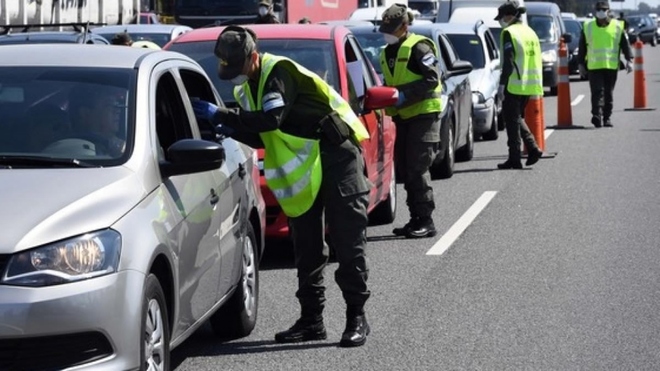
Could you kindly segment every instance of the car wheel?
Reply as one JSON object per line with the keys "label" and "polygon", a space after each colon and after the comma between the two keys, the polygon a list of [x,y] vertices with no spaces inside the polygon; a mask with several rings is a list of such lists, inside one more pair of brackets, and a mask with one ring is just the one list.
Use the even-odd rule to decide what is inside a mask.
{"label": "car wheel", "polygon": [[651,44],[654,48],[657,44],[657,40],[655,35],[651,37]]}
{"label": "car wheel", "polygon": [[455,158],[454,160],[454,145],[453,124],[450,120],[447,124],[448,126],[448,132],[446,136],[447,144],[445,151],[441,160],[433,163],[430,169],[431,177],[434,179],[447,179],[453,176]]}
{"label": "car wheel", "polygon": [[242,271],[240,279],[234,292],[229,300],[211,316],[210,321],[213,330],[216,336],[225,339],[234,339],[246,336],[250,334],[256,325],[258,304],[258,291],[259,285],[257,259],[255,248],[257,246],[255,233],[251,224],[247,222],[246,233],[242,240]]}
{"label": "car wheel", "polygon": [[369,219],[370,225],[380,225],[392,223],[395,219],[396,215],[396,208],[397,204],[396,197],[396,174],[394,164],[392,164],[391,177],[387,198],[379,203],[372,211],[369,215]]}
{"label": "car wheel", "polygon": [[142,309],[141,342],[140,359],[141,370],[168,371],[170,368],[170,351],[169,347],[170,333],[165,296],[158,280],[155,275],[149,274],[145,281],[145,285]]}
{"label": "car wheel", "polygon": [[474,144],[474,134],[473,129],[472,118],[471,115],[468,119],[468,124],[466,136],[466,144],[459,149],[456,154],[456,160],[463,162],[469,161],[473,158]]}
{"label": "car wheel", "polygon": [[499,126],[499,116],[496,111],[496,107],[495,106],[495,111],[493,114],[491,125],[489,131],[483,134],[482,137],[484,140],[493,141],[498,139],[499,133],[498,134]]}

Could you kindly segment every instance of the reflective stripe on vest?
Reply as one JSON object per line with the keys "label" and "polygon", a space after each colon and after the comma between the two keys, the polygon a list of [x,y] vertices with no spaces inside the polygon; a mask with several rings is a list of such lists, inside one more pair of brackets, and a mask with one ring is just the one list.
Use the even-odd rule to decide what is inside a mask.
{"label": "reflective stripe on vest", "polygon": [[[510,94],[531,96],[543,94],[543,88],[542,61],[540,43],[537,35],[531,28],[521,23],[516,23],[509,26],[505,29],[510,35],[514,48],[514,70],[509,77],[507,85],[507,90]],[[502,31],[500,43],[502,46],[504,33]]]}
{"label": "reflective stripe on vest", "polygon": [[620,41],[623,34],[623,28],[621,24],[618,20],[610,20],[609,24],[605,27],[600,27],[596,24],[596,20],[592,20],[584,23],[585,37],[587,45],[587,51],[586,56],[588,70],[599,69],[609,69],[618,70],[619,65]]}
{"label": "reflective stripe on vest", "polygon": [[[381,52],[380,57],[381,70],[382,70],[386,85],[394,87],[400,86],[415,81],[421,80],[423,76],[412,72],[407,68],[408,62],[412,53],[412,49],[418,42],[426,40],[431,47],[437,59],[438,55],[435,44],[431,40],[423,36],[414,34],[410,34],[403,42],[398,50],[393,73],[387,64],[384,48]],[[399,116],[404,119],[427,113],[440,112],[443,110],[441,97],[442,89],[442,84],[439,83],[427,96],[427,98],[416,103],[400,108],[390,107],[386,108],[386,114],[390,116]]]}

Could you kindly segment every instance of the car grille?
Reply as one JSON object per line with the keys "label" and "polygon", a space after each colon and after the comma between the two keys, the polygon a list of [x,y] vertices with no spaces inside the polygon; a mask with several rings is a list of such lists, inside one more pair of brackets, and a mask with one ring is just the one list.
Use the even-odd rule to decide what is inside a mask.
{"label": "car grille", "polygon": [[44,370],[59,370],[87,363],[110,356],[113,352],[112,347],[105,336],[98,332],[88,332],[75,334],[15,339],[8,339],[0,340],[0,370],[6,371],[21,370],[29,370],[33,371]]}
{"label": "car grille", "polygon": [[4,272],[11,256],[12,255],[6,254],[0,254],[0,276],[1,278],[4,274]]}

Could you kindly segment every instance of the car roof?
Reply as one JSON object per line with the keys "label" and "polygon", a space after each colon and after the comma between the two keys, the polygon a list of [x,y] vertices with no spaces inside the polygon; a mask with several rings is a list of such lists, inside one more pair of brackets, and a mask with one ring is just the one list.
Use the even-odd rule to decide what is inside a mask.
{"label": "car roof", "polygon": [[99,33],[116,33],[125,32],[132,33],[130,32],[139,33],[170,33],[178,29],[183,29],[192,30],[192,28],[188,26],[181,25],[163,24],[128,24],[124,25],[119,25],[107,26],[99,27],[91,29],[92,32]]}
{"label": "car roof", "polygon": [[[249,25],[248,28],[252,29],[258,36],[259,39],[278,39],[287,38],[302,39],[331,40],[338,36],[342,36],[350,33],[349,29],[339,25],[309,24],[262,24],[258,25]],[[197,42],[202,41],[215,41],[224,28],[221,26],[217,27],[198,28],[179,36],[173,43]]]}
{"label": "car roof", "polygon": [[456,8],[452,13],[449,23],[467,23],[474,22],[476,19],[475,14],[478,14],[483,21],[487,27],[500,27],[499,22],[494,20],[498,13],[498,8],[493,6],[491,7],[478,6],[470,7],[469,6]]}
{"label": "car roof", "polygon": [[[0,43],[3,43],[3,39],[7,40],[10,39],[16,40],[35,41],[35,42],[42,41],[61,41],[64,43],[76,43],[83,38],[83,32],[73,31],[37,31],[33,32],[21,32],[9,33],[4,35],[0,35]],[[86,40],[95,39],[99,39],[98,35],[87,34]]]}
{"label": "car roof", "polygon": [[1,46],[3,53],[0,53],[0,67],[15,66],[49,66],[72,67],[87,67],[92,66],[102,68],[134,68],[140,65],[145,58],[151,54],[158,60],[177,58],[192,61],[191,59],[179,53],[161,51],[145,48],[138,48],[103,45],[56,44],[22,44]]}
{"label": "car roof", "polygon": [[[451,22],[447,23],[435,23],[447,34],[475,34],[475,28],[476,22],[471,23],[459,22]],[[477,27],[487,30],[488,28],[482,21]],[[415,28],[415,25],[411,26]]]}

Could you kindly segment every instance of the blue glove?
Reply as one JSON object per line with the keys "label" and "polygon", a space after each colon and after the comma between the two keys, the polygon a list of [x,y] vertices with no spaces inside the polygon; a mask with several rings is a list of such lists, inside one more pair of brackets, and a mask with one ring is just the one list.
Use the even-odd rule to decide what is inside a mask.
{"label": "blue glove", "polygon": [[193,109],[195,114],[198,119],[204,119],[212,122],[215,114],[218,108],[216,105],[206,101],[201,100],[197,98],[192,98],[191,101]]}
{"label": "blue glove", "polygon": [[398,99],[395,105],[397,107],[401,106],[405,100],[405,96],[403,92],[401,91],[399,91],[398,95]]}
{"label": "blue glove", "polygon": [[220,124],[218,124],[215,128],[215,130],[217,134],[222,136],[227,137],[231,136],[235,131],[235,130],[227,126]]}

